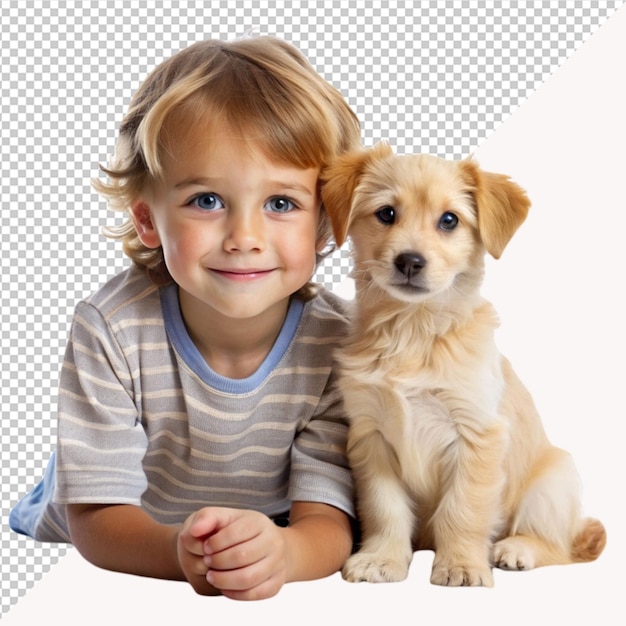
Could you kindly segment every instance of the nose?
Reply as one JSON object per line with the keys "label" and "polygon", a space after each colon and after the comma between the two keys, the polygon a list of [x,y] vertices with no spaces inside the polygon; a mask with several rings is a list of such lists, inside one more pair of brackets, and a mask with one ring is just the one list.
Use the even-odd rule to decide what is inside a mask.
{"label": "nose", "polygon": [[248,252],[263,249],[265,240],[263,215],[258,211],[243,209],[233,209],[229,211],[227,222],[227,227],[224,240],[224,247],[227,252]]}
{"label": "nose", "polygon": [[426,260],[420,254],[410,252],[399,254],[396,258],[394,263],[398,271],[409,279],[413,276],[417,275],[426,265]]}

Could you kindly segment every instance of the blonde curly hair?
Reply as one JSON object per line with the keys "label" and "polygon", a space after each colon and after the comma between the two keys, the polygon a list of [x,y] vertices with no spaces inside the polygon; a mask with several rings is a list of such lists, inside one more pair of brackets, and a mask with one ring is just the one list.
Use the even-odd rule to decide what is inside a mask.
{"label": "blonde curly hair", "polygon": [[[161,248],[153,249],[142,245],[131,217],[131,205],[163,175],[163,155],[179,133],[186,134],[194,123],[224,123],[250,138],[274,159],[279,155],[282,161],[301,168],[324,167],[337,155],[360,146],[360,123],[340,92],[323,79],[296,48],[284,41],[273,37],[255,37],[230,41],[208,40],[191,45],[157,66],[138,89],[120,126],[114,155],[108,167],[101,167],[109,181],[93,180],[94,187],[107,201],[110,208],[127,213],[128,219],[120,226],[106,229],[105,235],[122,240],[124,252],[159,285],[171,281]],[[326,246],[332,239],[326,215],[322,209],[317,239]],[[298,292],[305,297],[312,295],[312,283],[308,283]]]}

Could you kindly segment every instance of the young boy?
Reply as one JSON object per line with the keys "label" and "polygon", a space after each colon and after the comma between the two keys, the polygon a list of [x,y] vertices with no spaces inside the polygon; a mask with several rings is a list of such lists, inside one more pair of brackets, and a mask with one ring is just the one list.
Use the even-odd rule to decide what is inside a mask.
{"label": "young boy", "polygon": [[320,578],[338,570],[351,551],[352,486],[344,451],[346,428],[332,372],[332,351],[345,332],[346,315],[341,301],[308,282],[330,237],[319,194],[318,175],[332,157],[360,144],[360,124],[339,93],[320,77],[297,50],[279,39],[260,37],[227,42],[214,40],[194,44],[158,66],[138,90],[122,123],[108,182],[95,183],[113,208],[128,211],[129,219],[116,233],[134,264],[77,307],[60,378],[58,445],[42,482],[11,511],[11,528],[42,541],[69,541],[93,564],[108,569],[152,577],[187,580],[198,593],[250,600],[274,595],[286,581]]}

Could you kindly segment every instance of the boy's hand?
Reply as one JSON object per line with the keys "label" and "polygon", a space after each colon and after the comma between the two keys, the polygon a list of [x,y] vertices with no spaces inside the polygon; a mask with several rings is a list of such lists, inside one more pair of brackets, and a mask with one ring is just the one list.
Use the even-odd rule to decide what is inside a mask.
{"label": "boy's hand", "polygon": [[191,515],[183,525],[178,537],[178,558],[186,578],[198,593],[207,594],[220,592],[227,597],[244,600],[267,598],[276,594],[288,579],[288,553],[284,530],[275,525],[273,521],[259,512],[215,507],[206,507]]}
{"label": "boy's hand", "polygon": [[197,593],[204,595],[225,595],[231,598],[247,600],[271,597],[288,581],[317,579],[337,572],[349,556],[352,545],[352,532],[349,517],[338,509],[326,504],[292,501],[288,528],[279,527],[265,515],[254,511],[212,507],[204,508],[189,516],[180,528],[156,522],[145,510],[136,505],[67,504],[68,525],[72,542],[85,559],[104,569],[170,580],[187,580]]}

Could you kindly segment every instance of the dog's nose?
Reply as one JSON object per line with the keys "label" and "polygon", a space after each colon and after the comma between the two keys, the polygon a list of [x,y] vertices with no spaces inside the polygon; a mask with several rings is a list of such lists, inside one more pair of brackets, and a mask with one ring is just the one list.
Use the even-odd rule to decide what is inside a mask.
{"label": "dog's nose", "polygon": [[399,272],[401,273],[409,279],[420,272],[426,266],[426,260],[421,255],[413,253],[402,253],[397,256],[395,260],[395,265]]}

